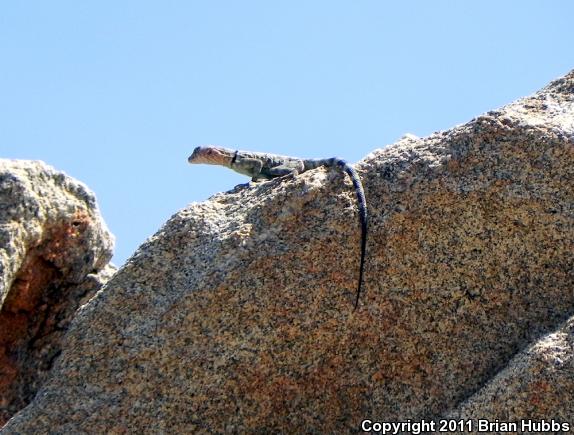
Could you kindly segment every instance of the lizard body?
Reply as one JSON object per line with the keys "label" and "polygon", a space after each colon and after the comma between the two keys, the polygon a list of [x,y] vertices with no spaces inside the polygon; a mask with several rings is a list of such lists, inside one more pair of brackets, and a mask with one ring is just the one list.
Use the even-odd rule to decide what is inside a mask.
{"label": "lizard body", "polygon": [[355,308],[357,308],[361,292],[366,249],[367,233],[367,206],[363,187],[359,176],[355,169],[345,161],[336,157],[324,159],[302,159],[272,154],[234,150],[214,146],[196,147],[187,161],[192,164],[210,164],[224,166],[244,175],[250,176],[254,182],[276,178],[290,175],[294,176],[300,173],[317,168],[321,166],[337,168],[344,171],[351,178],[357,197],[361,230],[359,280],[355,303]]}

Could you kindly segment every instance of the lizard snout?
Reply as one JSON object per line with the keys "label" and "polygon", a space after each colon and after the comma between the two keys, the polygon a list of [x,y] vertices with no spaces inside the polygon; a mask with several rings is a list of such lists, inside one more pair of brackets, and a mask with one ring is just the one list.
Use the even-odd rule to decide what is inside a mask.
{"label": "lizard snout", "polygon": [[188,158],[188,163],[192,164],[195,163],[196,158],[197,158],[201,151],[201,147],[199,146],[197,147],[196,147],[192,153]]}

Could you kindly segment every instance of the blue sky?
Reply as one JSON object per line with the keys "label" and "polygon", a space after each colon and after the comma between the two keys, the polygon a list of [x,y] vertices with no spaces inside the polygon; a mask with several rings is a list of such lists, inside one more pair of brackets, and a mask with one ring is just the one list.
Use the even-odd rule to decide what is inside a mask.
{"label": "blue sky", "polygon": [[86,183],[96,193],[104,218],[117,239],[114,262],[120,266],[146,238],[156,232],[165,220],[191,202],[201,200],[248,180],[223,168],[188,165],[186,159],[195,146],[212,143],[230,147],[308,157],[340,156],[354,163],[374,149],[391,144],[407,132],[422,136],[453,126],[530,93],[574,68],[574,3],[570,1],[368,1],[57,1],[4,1],[0,6],[0,157],[42,160]]}

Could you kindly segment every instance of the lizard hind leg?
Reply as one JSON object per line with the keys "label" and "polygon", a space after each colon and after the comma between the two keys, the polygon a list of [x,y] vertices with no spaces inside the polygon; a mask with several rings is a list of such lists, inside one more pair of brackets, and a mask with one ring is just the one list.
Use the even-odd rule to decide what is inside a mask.
{"label": "lizard hind leg", "polygon": [[273,178],[281,177],[285,177],[289,176],[290,178],[296,176],[299,172],[297,168],[295,168],[288,166],[284,165],[280,165],[269,169],[268,174]]}

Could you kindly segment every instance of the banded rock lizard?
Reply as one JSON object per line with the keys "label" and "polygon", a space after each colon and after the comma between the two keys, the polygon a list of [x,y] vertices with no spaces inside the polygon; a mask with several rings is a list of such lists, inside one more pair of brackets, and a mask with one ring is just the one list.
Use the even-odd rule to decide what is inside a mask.
{"label": "banded rock lizard", "polygon": [[361,230],[359,278],[355,304],[355,309],[357,308],[361,292],[365,259],[367,235],[367,206],[363,187],[359,176],[355,169],[345,161],[336,157],[325,159],[302,159],[272,154],[234,150],[215,146],[196,147],[187,161],[192,164],[209,164],[227,167],[241,174],[250,176],[254,182],[287,176],[295,176],[300,173],[317,168],[322,166],[341,169],[351,178],[357,198]]}

